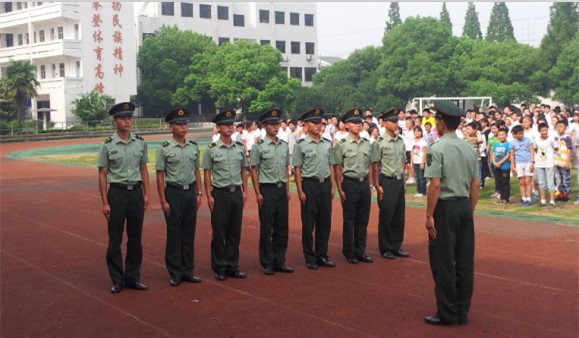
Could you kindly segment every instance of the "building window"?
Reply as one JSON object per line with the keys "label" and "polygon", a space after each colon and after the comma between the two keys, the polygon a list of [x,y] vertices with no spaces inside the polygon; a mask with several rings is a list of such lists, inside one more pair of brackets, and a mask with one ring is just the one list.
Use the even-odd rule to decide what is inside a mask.
{"label": "building window", "polygon": [[16,2],[16,9],[18,10],[22,10],[22,2]]}
{"label": "building window", "polygon": [[75,24],[74,26],[75,34],[75,39],[78,40],[80,39],[80,31],[79,24]]}
{"label": "building window", "polygon": [[260,40],[260,45],[268,45],[270,44],[270,40]]}
{"label": "building window", "polygon": [[81,77],[81,66],[80,61],[76,61],[75,63],[76,69],[76,77]]}
{"label": "building window", "polygon": [[311,42],[306,42],[305,45],[305,53],[307,54],[311,54],[311,55],[315,54],[315,43]]}
{"label": "building window", "polygon": [[288,76],[288,67],[281,67],[282,70],[285,75]]}
{"label": "building window", "polygon": [[40,66],[40,77],[41,79],[45,79],[46,77],[46,69],[45,65],[41,65],[43,66]]}
{"label": "building window", "polygon": [[44,2],[37,2],[37,6],[41,6],[43,3]]}
{"label": "building window", "polygon": [[19,47],[21,45],[23,45],[23,34],[18,34],[18,43]]}
{"label": "building window", "polygon": [[211,19],[211,5],[200,4],[200,17],[202,18]]}
{"label": "building window", "polygon": [[276,47],[281,53],[285,53],[286,51],[286,41],[276,41]]}
{"label": "building window", "polygon": [[161,5],[161,14],[167,16],[174,16],[174,3],[172,2],[162,2]]}
{"label": "building window", "polygon": [[219,21],[220,20],[229,20],[229,7],[221,6],[217,6],[217,12]]}
{"label": "building window", "polygon": [[226,37],[220,37],[218,40],[218,45],[221,45],[225,43],[229,43],[230,42],[230,38]]}
{"label": "building window", "polygon": [[260,10],[259,13],[259,22],[262,23],[269,23],[270,21],[270,14],[269,10]]}
{"label": "building window", "polygon": [[52,69],[52,73],[51,74],[52,78],[56,78],[57,76],[56,66],[57,65],[53,64],[51,66]]}
{"label": "building window", "polygon": [[304,81],[307,82],[311,82],[313,78],[313,76],[316,72],[318,70],[314,67],[305,67],[304,72],[305,77]]}
{"label": "building window", "polygon": [[311,14],[306,14],[304,15],[305,21],[305,26],[309,26],[313,27],[314,25],[314,16]]}
{"label": "building window", "polygon": [[234,14],[233,17],[234,26],[240,27],[244,27],[244,15],[238,15]]}
{"label": "building window", "polygon": [[293,25],[298,26],[299,24],[299,13],[290,13],[290,25]]}
{"label": "building window", "polygon": [[300,54],[300,42],[292,41],[291,44],[291,53],[294,54]]}
{"label": "building window", "polygon": [[44,30],[40,30],[39,33],[39,42],[44,42],[45,40],[45,32]]}
{"label": "building window", "polygon": [[60,63],[59,66],[59,73],[60,77],[65,77],[65,65],[64,63]]}
{"label": "building window", "polygon": [[25,33],[25,42],[26,44],[30,44],[29,39],[29,33]]}
{"label": "building window", "polygon": [[57,29],[58,39],[62,40],[64,36],[63,29],[63,27],[58,27]]}
{"label": "building window", "polygon": [[4,5],[4,10],[6,13],[11,12],[13,11],[12,2],[5,2]]}
{"label": "building window", "polygon": [[13,34],[6,34],[6,47],[13,47],[14,43],[13,38]]}
{"label": "building window", "polygon": [[302,68],[300,67],[290,67],[290,77],[300,79],[300,82],[302,79]]}
{"label": "building window", "polygon": [[181,16],[184,17],[193,17],[193,4],[191,3],[183,3],[182,1],[181,6]]}
{"label": "building window", "polygon": [[285,12],[277,11],[275,13],[275,24],[285,24]]}

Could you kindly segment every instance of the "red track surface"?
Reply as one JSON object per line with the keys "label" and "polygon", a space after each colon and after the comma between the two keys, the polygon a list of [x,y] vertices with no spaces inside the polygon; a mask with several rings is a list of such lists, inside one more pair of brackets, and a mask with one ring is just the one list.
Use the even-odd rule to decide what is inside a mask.
{"label": "red track surface", "polygon": [[433,327],[423,324],[423,317],[435,311],[433,284],[428,263],[427,240],[422,209],[408,207],[404,249],[412,254],[411,258],[388,261],[379,257],[377,249],[377,206],[373,204],[368,241],[368,254],[376,259],[374,264],[349,265],[341,255],[341,206],[335,199],[329,255],[337,262],[337,269],[306,270],[301,250],[299,207],[295,194],[290,203],[290,240],[287,258],[295,273],[264,276],[258,262],[258,240],[259,226],[254,195],[250,192],[243,222],[240,268],[249,274],[247,280],[215,281],[210,266],[210,221],[205,199],[199,213],[195,253],[196,274],[203,278],[203,283],[170,288],[164,264],[165,226],[155,190],[151,198],[151,206],[145,217],[142,279],[151,289],[145,293],[128,290],[112,296],[104,257],[107,243],[106,223],[101,213],[96,170],[6,159],[6,153],[29,148],[85,142],[101,142],[97,140],[76,140],[2,145],[0,149],[1,195],[1,337],[8,337],[120,337],[190,336],[195,337],[548,337],[578,337],[578,254],[579,228],[559,225],[476,216],[476,263],[475,290],[468,326],[455,328]]}

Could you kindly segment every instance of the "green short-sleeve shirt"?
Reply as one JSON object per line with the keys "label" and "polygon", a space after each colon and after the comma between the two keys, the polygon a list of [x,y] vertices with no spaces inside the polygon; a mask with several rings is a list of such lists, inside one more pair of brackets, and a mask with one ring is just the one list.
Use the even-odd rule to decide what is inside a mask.
{"label": "green short-sleeve shirt", "polygon": [[323,137],[317,142],[308,135],[306,137],[297,141],[292,154],[292,163],[294,167],[301,167],[301,176],[307,178],[326,178],[330,176],[330,166],[336,164],[334,153],[332,147],[331,142]]}
{"label": "green short-sleeve shirt", "polygon": [[161,171],[165,173],[165,181],[181,185],[185,185],[193,183],[196,179],[195,174],[195,169],[199,168],[200,162],[200,152],[198,146],[194,141],[190,140],[181,145],[173,139],[171,139],[161,144],[161,146],[156,149],[156,170]]}
{"label": "green short-sleeve shirt", "polygon": [[350,134],[345,138],[340,140],[336,145],[334,149],[334,154],[338,165],[342,166],[342,175],[347,177],[356,178],[362,178],[368,175],[369,171],[369,166],[371,158],[371,145],[368,139],[364,138],[360,138],[357,142]]}
{"label": "green short-sleeve shirt", "polygon": [[140,165],[145,165],[149,162],[147,146],[142,137],[130,132],[128,141],[125,143],[116,132],[102,143],[99,149],[97,161],[98,168],[107,168],[108,172],[107,179],[109,183],[114,183],[133,184],[142,181],[140,170]]}
{"label": "green short-sleeve shirt", "polygon": [[266,136],[265,138],[258,141],[252,146],[250,154],[250,162],[251,166],[259,166],[259,183],[272,183],[287,182],[286,173],[287,168],[289,165],[289,151],[287,142],[284,141],[278,138],[277,142],[275,142]]}
{"label": "green short-sleeve shirt", "polygon": [[378,138],[372,145],[372,151],[371,162],[374,163],[378,162],[380,174],[390,177],[402,177],[403,171],[403,165],[405,158],[405,147],[404,142],[398,134],[393,138],[386,134]]}
{"label": "green short-sleeve shirt", "polygon": [[248,167],[248,163],[243,146],[236,143],[232,142],[230,146],[226,146],[219,138],[217,141],[210,144],[203,155],[202,168],[206,170],[211,170],[212,176],[212,186],[219,188],[224,188],[232,186],[239,186],[242,184],[241,169]]}

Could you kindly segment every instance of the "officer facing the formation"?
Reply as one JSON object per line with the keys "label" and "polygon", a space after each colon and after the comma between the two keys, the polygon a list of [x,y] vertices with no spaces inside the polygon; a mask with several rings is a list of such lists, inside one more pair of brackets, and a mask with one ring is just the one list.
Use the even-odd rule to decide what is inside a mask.
{"label": "officer facing the formation", "polygon": [[[147,146],[142,137],[131,132],[135,105],[129,102],[124,102],[115,105],[109,111],[117,130],[112,136],[108,137],[100,147],[97,160],[99,183],[99,189],[103,206],[102,211],[108,223],[108,234],[109,238],[106,259],[109,272],[113,285],[110,291],[115,294],[121,292],[125,287],[141,291],[145,291],[149,288],[140,281],[140,270],[142,262],[142,247],[141,240],[145,208],[148,208],[149,183]],[[124,271],[121,247],[125,222],[128,236]]]}
{"label": "officer facing the formation", "polygon": [[220,136],[215,142],[210,143],[203,156],[202,168],[204,169],[204,183],[208,201],[208,205],[211,212],[212,233],[211,250],[211,265],[217,280],[222,281],[226,280],[227,276],[235,278],[246,279],[246,274],[239,271],[239,248],[241,233],[243,210],[246,200],[247,178],[247,169],[248,165],[243,146],[232,141],[231,135],[234,131],[235,110],[228,109],[216,115],[213,121],[217,126]]}
{"label": "officer facing the formation", "polygon": [[371,203],[371,193],[369,175],[371,178],[371,145],[369,140],[360,136],[363,121],[360,108],[355,108],[343,114],[341,119],[350,133],[337,143],[334,150],[336,160],[335,171],[338,190],[342,202],[343,216],[343,254],[349,263],[355,264],[359,262],[372,263],[372,259],[365,254],[367,235],[367,227],[369,219]]}
{"label": "officer facing the formation", "polygon": [[429,255],[431,269],[435,283],[435,291],[438,313],[425,318],[426,323],[436,325],[466,325],[473,291],[474,267],[474,224],[473,215],[478,199],[479,189],[479,180],[477,168],[477,155],[470,145],[456,136],[455,131],[465,113],[461,108],[447,102],[437,101],[434,106],[436,111],[436,128],[441,136],[439,140],[430,146],[427,152],[425,176],[430,179],[427,195],[426,226],[429,236]]}
{"label": "officer facing the formation", "polygon": [[[298,194],[301,204],[302,234],[302,244],[306,265],[310,269],[317,269],[320,265],[326,267],[335,267],[335,263],[329,260],[327,255],[329,238],[331,229],[331,212],[334,189],[334,174],[332,167],[335,163],[331,141],[323,138],[321,134],[321,124],[324,112],[321,108],[314,108],[304,113],[300,118],[304,123],[307,135],[296,142],[292,156],[292,162],[294,166],[295,178]],[[315,239],[312,237],[315,229]]]}
{"label": "officer facing the formation", "polygon": [[289,186],[289,151],[287,142],[278,138],[277,135],[279,130],[282,111],[278,109],[271,109],[262,114],[259,118],[266,132],[265,138],[259,140],[253,145],[250,153],[251,177],[259,209],[260,229],[259,252],[260,262],[266,275],[273,275],[275,271],[287,273],[292,273],[293,269],[285,265],[285,258],[288,242],[288,202],[290,197]]}
{"label": "officer facing the formation", "polygon": [[198,209],[200,205],[202,196],[199,166],[200,160],[200,154],[198,146],[195,141],[185,139],[188,131],[189,113],[185,108],[178,108],[169,112],[164,120],[169,123],[169,128],[172,132],[172,138],[162,143],[156,152],[156,181],[161,207],[164,213],[167,226],[167,234],[165,260],[166,267],[171,278],[170,286],[179,286],[183,280],[194,283],[200,283],[201,279],[193,275],[194,267],[194,242]]}
{"label": "officer facing the formation", "polygon": [[400,109],[392,108],[380,114],[385,130],[385,134],[379,137],[372,145],[372,157],[374,182],[377,192],[379,211],[379,223],[378,227],[379,247],[382,257],[389,259],[395,259],[395,257],[409,257],[409,254],[401,249],[404,235],[405,221],[405,198],[406,184],[403,175],[404,171],[405,149],[403,139],[395,133],[398,128],[398,116]]}

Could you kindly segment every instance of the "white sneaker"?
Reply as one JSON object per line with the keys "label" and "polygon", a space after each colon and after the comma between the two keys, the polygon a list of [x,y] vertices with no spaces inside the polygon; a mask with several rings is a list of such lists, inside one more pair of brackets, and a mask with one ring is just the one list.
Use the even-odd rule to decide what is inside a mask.
{"label": "white sneaker", "polygon": [[415,195],[415,197],[420,198],[424,197],[425,195],[419,193]]}
{"label": "white sneaker", "polygon": [[410,177],[406,182],[406,184],[413,184],[415,183],[415,179],[412,177]]}
{"label": "white sneaker", "polygon": [[577,199],[574,203],[574,205],[579,205],[579,199]]}

